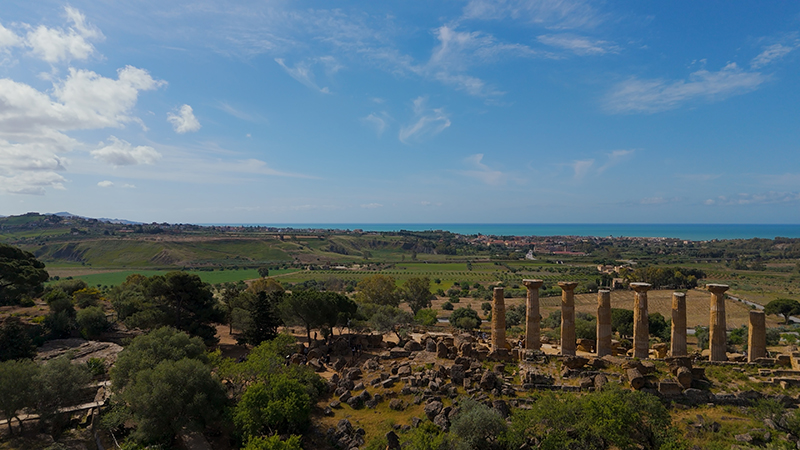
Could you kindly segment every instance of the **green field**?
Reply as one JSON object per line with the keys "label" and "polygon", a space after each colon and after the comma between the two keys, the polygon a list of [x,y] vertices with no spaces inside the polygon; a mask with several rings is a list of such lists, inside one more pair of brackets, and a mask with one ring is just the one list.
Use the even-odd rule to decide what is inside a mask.
{"label": "green field", "polygon": [[[156,275],[163,275],[173,270],[125,270],[127,271],[109,272],[96,274],[76,276],[72,277],[74,279],[81,279],[91,286],[115,286],[121,284],[129,275],[136,274],[140,274],[148,277]],[[198,271],[190,271],[190,273],[196,274],[205,282],[212,284],[231,282],[254,279],[260,277],[256,269],[240,269],[238,270]],[[270,276],[277,276],[295,272],[299,269],[270,270]]]}

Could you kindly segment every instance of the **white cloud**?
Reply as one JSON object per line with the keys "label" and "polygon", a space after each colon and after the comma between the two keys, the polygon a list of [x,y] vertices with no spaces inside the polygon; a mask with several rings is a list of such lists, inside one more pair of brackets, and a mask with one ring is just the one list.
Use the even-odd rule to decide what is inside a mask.
{"label": "white cloud", "polygon": [[389,117],[386,112],[377,113],[371,113],[367,116],[361,119],[362,122],[371,126],[374,128],[379,138],[388,126],[387,121]]}
{"label": "white cloud", "polygon": [[549,28],[559,29],[589,27],[597,24],[603,19],[595,10],[592,2],[584,0],[471,0],[464,9],[463,15],[465,19],[488,20],[502,20],[508,18],[536,24]]}
{"label": "white cloud", "polygon": [[128,189],[132,189],[136,188],[136,186],[132,184],[126,184],[128,183],[124,184],[123,183],[122,187]]}
{"label": "white cloud", "polygon": [[148,146],[139,146],[133,147],[129,142],[119,139],[114,136],[109,136],[109,144],[101,143],[104,147],[91,151],[91,155],[96,159],[115,166],[124,166],[142,164],[153,164],[163,156],[153,148]]}
{"label": "white cloud", "polygon": [[476,154],[465,158],[464,162],[474,168],[471,170],[460,171],[461,174],[478,179],[484,183],[490,185],[505,184],[506,174],[500,171],[492,169],[482,162],[485,154]]}
{"label": "white cloud", "polygon": [[43,25],[30,29],[25,38],[25,45],[30,48],[32,55],[52,64],[73,59],[84,60],[88,58],[95,52],[95,48],[90,42],[104,39],[103,34],[93,26],[87,23],[84,15],[74,8],[67,6],[65,10],[65,15],[72,25],[66,29],[54,28],[49,28]]}
{"label": "white cloud", "polygon": [[368,204],[364,204],[360,205],[361,208],[368,209],[374,209],[383,207],[383,205],[379,203],[370,203]]}
{"label": "white cloud", "polygon": [[751,67],[755,69],[761,68],[781,58],[797,48],[797,45],[788,46],[778,43],[767,47],[751,61]]}
{"label": "white cloud", "polygon": [[201,127],[201,125],[194,115],[192,107],[186,104],[184,104],[180,109],[179,116],[169,112],[167,119],[173,126],[175,132],[181,134],[198,131]]}
{"label": "white cloud", "polygon": [[113,181],[105,180],[97,183],[97,186],[103,188],[113,187],[114,185]]}
{"label": "white cloud", "polygon": [[22,40],[17,34],[0,24],[0,51],[7,51],[11,48],[22,44]]}
{"label": "white cloud", "polygon": [[759,72],[743,71],[734,63],[730,63],[715,73],[702,69],[691,74],[688,80],[668,81],[658,79],[650,80],[643,80],[632,78],[617,85],[611,93],[606,96],[605,107],[609,112],[616,113],[636,112],[651,113],[677,108],[682,104],[696,100],[717,101],[754,90],[769,78]]}
{"label": "white cloud", "polygon": [[581,179],[585,177],[594,164],[594,159],[587,160],[577,160],[570,164],[574,172],[574,179]]}
{"label": "white cloud", "polygon": [[618,47],[610,42],[602,40],[592,40],[585,37],[572,34],[558,34],[554,35],[540,35],[536,39],[543,44],[571,51],[576,54],[581,56],[594,55],[601,55],[607,53],[615,53],[619,51]]}
{"label": "white cloud", "polygon": [[421,96],[413,101],[414,117],[413,121],[408,125],[401,128],[399,134],[400,141],[406,143],[410,140],[415,140],[427,136],[433,136],[438,134],[450,126],[451,122],[448,115],[444,112],[443,108],[439,108],[431,109],[427,107],[427,98]]}
{"label": "white cloud", "polygon": [[306,86],[322,93],[330,94],[328,87],[320,88],[314,80],[314,75],[310,64],[306,62],[300,62],[296,64],[294,68],[287,66],[283,58],[275,58],[275,61],[293,78],[297,81]]}
{"label": "white cloud", "polygon": [[800,192],[783,192],[769,191],[769,192],[757,194],[741,193],[730,196],[718,196],[717,198],[707,199],[704,204],[709,205],[732,206],[740,205],[763,204],[776,204],[800,202]]}
{"label": "white cloud", "polygon": [[29,85],[6,78],[0,80],[0,164],[0,176],[3,181],[3,190],[16,193],[43,194],[46,187],[64,188],[64,177],[57,173],[66,170],[67,162],[63,154],[84,146],[81,142],[67,135],[68,131],[98,129],[110,127],[119,128],[130,122],[142,122],[132,114],[140,91],[155,89],[165,83],[153,79],[145,70],[129,66],[119,70],[117,79],[103,77],[91,71],[71,69],[65,79],[53,81],[50,93],[37,90]]}

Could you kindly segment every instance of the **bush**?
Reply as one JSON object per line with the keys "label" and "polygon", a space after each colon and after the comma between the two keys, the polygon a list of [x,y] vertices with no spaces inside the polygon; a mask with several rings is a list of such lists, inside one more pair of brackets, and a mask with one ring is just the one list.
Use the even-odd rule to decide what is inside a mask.
{"label": "bush", "polygon": [[85,288],[74,292],[72,295],[72,298],[75,304],[80,308],[86,308],[96,306],[100,300],[101,300],[102,296],[99,290],[95,288]]}
{"label": "bush", "polygon": [[442,309],[445,310],[452,311],[454,308],[453,304],[449,301],[447,301],[442,305]]}
{"label": "bush", "polygon": [[419,324],[425,326],[431,326],[435,325],[438,321],[436,312],[434,310],[426,308],[418,311],[414,318],[414,321]]}
{"label": "bush", "polygon": [[302,450],[300,436],[294,435],[290,436],[287,440],[281,441],[280,436],[275,435],[268,437],[258,437],[250,439],[244,449],[245,450]]}
{"label": "bush", "polygon": [[108,329],[109,323],[103,310],[97,306],[92,306],[78,311],[76,321],[79,329],[85,338],[93,338],[97,336]]}
{"label": "bush", "polygon": [[506,423],[502,416],[494,410],[472,399],[466,398],[459,402],[459,411],[452,420],[450,429],[455,448],[480,450],[487,449],[501,449],[504,435],[506,431]]}
{"label": "bush", "polygon": [[281,434],[299,432],[304,432],[309,422],[312,400],[301,383],[282,374],[266,383],[257,383],[248,387],[234,411],[234,422],[238,430],[247,438],[255,437],[271,432]]}
{"label": "bush", "polygon": [[550,313],[550,315],[546,318],[541,321],[541,328],[547,328],[554,329],[560,327],[561,319],[561,311],[557,310]]}
{"label": "bush", "polygon": [[480,325],[481,321],[476,311],[470,308],[459,308],[452,313],[449,319],[451,325],[457,328],[464,329],[472,329],[476,328]]}

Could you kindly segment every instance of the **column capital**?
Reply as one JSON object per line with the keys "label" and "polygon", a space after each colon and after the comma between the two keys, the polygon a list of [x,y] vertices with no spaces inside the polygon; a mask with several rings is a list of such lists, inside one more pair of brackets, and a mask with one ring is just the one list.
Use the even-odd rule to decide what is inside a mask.
{"label": "column capital", "polygon": [[542,286],[544,282],[543,280],[533,279],[523,279],[523,285],[529,290],[533,290],[538,289]]}
{"label": "column capital", "polygon": [[718,284],[707,284],[706,287],[709,291],[715,294],[721,294],[728,290],[729,286],[728,285]]}
{"label": "column capital", "polygon": [[634,282],[629,285],[634,291],[638,293],[647,292],[652,286],[651,284],[647,283],[638,282]]}
{"label": "column capital", "polygon": [[607,289],[600,289],[599,291],[598,289],[598,294],[601,294],[610,293],[611,291]]}
{"label": "column capital", "polygon": [[502,292],[504,291],[504,287],[494,287],[493,290],[493,292]]}
{"label": "column capital", "polygon": [[557,283],[560,288],[565,291],[572,291],[577,287],[578,283],[576,282],[566,282],[562,281]]}
{"label": "column capital", "polygon": [[686,293],[680,292],[674,292],[673,295],[673,297],[686,297]]}

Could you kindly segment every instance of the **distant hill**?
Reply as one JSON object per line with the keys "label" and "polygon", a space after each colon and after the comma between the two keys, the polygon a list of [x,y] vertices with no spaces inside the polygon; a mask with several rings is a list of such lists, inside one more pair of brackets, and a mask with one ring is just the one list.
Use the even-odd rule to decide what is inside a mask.
{"label": "distant hill", "polygon": [[[125,219],[97,218],[98,221],[110,223],[114,224],[131,225],[142,224],[142,222],[131,221]],[[58,212],[51,215],[62,217],[71,217],[83,219],[88,220],[93,219],[88,217],[78,215],[67,212]]]}

